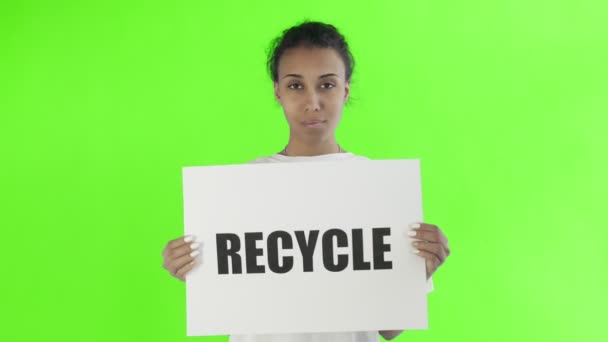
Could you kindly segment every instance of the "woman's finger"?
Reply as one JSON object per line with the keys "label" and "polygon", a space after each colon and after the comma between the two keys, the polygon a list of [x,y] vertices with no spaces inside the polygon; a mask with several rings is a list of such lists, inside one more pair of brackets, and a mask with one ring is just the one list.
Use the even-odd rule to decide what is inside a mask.
{"label": "woman's finger", "polygon": [[185,281],[185,277],[188,272],[196,265],[196,260],[195,260],[191,262],[182,267],[176,272],[175,276],[179,279],[183,281]]}
{"label": "woman's finger", "polygon": [[444,248],[441,244],[421,241],[413,241],[413,246],[419,250],[431,253],[435,255],[439,261],[439,265],[444,263],[447,256],[446,252]]}
{"label": "woman's finger", "polygon": [[199,254],[199,250],[195,250],[190,253],[182,256],[169,262],[167,268],[172,275],[176,277],[178,270],[194,260],[197,255]]}
{"label": "woman's finger", "polygon": [[194,237],[190,235],[186,235],[188,236],[183,236],[179,238],[169,241],[165,247],[162,252],[162,257],[167,258],[169,253],[173,250],[193,241]]}
{"label": "woman's finger", "polygon": [[439,240],[435,242],[440,242],[446,246],[448,245],[448,241],[447,238],[440,228],[436,225],[424,223],[418,223],[416,228],[414,224],[410,226],[412,228],[421,231],[427,231],[431,233],[436,233]]}
{"label": "woman's finger", "polygon": [[197,242],[192,242],[194,243],[189,243],[183,244],[178,247],[173,249],[168,252],[167,257],[168,261],[179,258],[185,255],[189,254],[195,250],[197,250],[201,245],[201,244]]}
{"label": "woman's finger", "polygon": [[439,234],[435,231],[424,230],[418,229],[414,229],[416,230],[411,230],[408,232],[408,236],[409,236],[416,239],[423,240],[436,243],[440,242]]}

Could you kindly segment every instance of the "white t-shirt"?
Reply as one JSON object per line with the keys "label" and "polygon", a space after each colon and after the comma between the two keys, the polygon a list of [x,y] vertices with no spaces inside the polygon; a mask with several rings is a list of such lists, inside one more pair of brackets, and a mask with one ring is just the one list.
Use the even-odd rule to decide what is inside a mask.
{"label": "white t-shirt", "polygon": [[[320,333],[282,334],[237,335],[230,335],[230,342],[379,342],[379,333],[376,331],[360,331],[358,332],[342,332]],[[280,154],[276,154],[268,157],[262,157],[250,162],[251,164],[260,163],[287,162],[299,162],[332,161],[369,160],[369,158],[352,154],[353,153],[335,153],[316,156],[285,156]],[[427,293],[433,291],[433,283],[431,277],[427,283]]]}

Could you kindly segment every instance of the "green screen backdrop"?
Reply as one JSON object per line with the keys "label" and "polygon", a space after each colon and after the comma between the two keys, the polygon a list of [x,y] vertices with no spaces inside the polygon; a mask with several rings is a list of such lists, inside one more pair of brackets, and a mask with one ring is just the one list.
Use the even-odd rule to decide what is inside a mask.
{"label": "green screen backdrop", "polygon": [[288,128],[265,70],[266,51],[272,38],[305,19],[325,21],[338,27],[346,36],[356,60],[351,97],[336,135],[344,149],[374,159],[421,159],[424,216],[427,223],[437,224],[449,238],[452,255],[434,276],[435,290],[429,297],[429,330],[404,332],[396,341],[606,341],[607,292],[606,224],[608,96],[608,4],[603,0],[407,1],[86,1],[22,1],[0,3],[0,105],[2,270],[0,341],[227,341],[227,336],[186,338],[185,285],[163,270],[161,252],[167,241],[183,234],[181,167],[197,165],[241,164],[280,151],[287,142]]}

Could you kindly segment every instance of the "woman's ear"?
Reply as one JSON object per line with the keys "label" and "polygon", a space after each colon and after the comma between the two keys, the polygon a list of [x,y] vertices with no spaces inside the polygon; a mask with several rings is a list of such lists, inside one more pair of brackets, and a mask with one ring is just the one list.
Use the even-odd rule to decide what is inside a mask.
{"label": "woman's ear", "polygon": [[350,82],[346,82],[345,87],[345,91],[344,102],[345,104],[348,100],[350,92]]}
{"label": "woman's ear", "polygon": [[280,104],[281,102],[281,100],[279,92],[279,87],[278,82],[274,82],[274,92],[275,98]]}

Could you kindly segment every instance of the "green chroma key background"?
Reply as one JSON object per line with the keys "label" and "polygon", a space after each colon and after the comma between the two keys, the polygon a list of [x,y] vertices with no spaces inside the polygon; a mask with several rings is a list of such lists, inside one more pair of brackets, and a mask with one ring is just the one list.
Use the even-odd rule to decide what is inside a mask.
{"label": "green chroma key background", "polygon": [[[196,165],[239,164],[279,151],[287,141],[287,126],[265,70],[265,52],[272,38],[305,18],[333,23],[346,35],[356,59],[351,101],[346,108],[337,138],[346,150],[375,159],[421,158],[425,222],[438,224],[449,238],[453,254],[435,276],[435,291],[429,297],[429,330],[405,332],[397,341],[605,341],[606,279],[606,230],[608,78],[608,3],[599,0],[539,1],[356,1],[293,1],[33,1],[3,2],[0,6],[0,119],[2,226],[1,341],[186,341],[185,286],[161,269],[161,251],[167,241],[183,234],[181,167]],[[221,336],[193,340],[226,341]]]}

